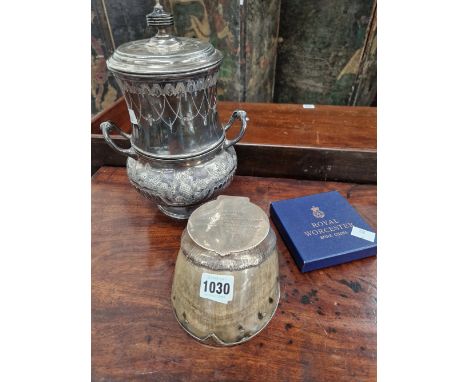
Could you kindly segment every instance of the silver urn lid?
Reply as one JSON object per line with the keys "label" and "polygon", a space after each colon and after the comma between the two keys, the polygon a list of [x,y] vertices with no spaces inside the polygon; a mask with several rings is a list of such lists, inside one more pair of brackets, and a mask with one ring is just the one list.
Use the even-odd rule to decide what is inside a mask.
{"label": "silver urn lid", "polygon": [[133,76],[158,75],[188,75],[207,70],[220,64],[223,58],[222,53],[213,47],[210,43],[191,38],[174,36],[168,31],[174,24],[172,15],[164,10],[159,1],[157,0],[153,12],[146,16],[148,26],[158,28],[157,34],[151,38],[129,42],[119,46],[108,60],[107,65],[111,71]]}

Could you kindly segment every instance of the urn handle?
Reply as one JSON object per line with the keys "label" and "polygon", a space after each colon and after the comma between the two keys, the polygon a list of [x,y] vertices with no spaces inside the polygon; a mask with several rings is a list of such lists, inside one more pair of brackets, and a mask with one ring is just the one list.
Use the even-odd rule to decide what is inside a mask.
{"label": "urn handle", "polygon": [[224,148],[226,149],[231,146],[238,142],[243,136],[245,133],[247,126],[247,115],[245,111],[241,110],[235,110],[232,115],[228,122],[224,128],[224,130],[226,133],[235,121],[238,118],[241,122],[241,128],[237,137],[232,140],[228,140],[226,139],[224,143]]}
{"label": "urn handle", "polygon": [[103,134],[105,140],[111,148],[118,152],[134,159],[137,159],[137,155],[132,146],[128,149],[124,149],[116,145],[112,139],[110,138],[109,134],[112,129],[116,129],[119,134],[120,135],[129,140],[130,140],[131,136],[122,130],[116,125],[109,121],[107,121],[100,124],[100,128]]}

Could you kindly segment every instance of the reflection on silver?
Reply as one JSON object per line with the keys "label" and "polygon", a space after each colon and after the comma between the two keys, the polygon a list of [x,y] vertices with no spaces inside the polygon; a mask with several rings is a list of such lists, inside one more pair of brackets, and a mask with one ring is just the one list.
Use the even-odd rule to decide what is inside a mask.
{"label": "reflection on silver", "polygon": [[[215,195],[229,184],[235,171],[237,160],[232,146],[244,136],[248,118],[243,110],[235,110],[224,128],[218,120],[216,82],[223,55],[210,44],[195,39],[171,36],[169,29],[173,24],[172,14],[166,13],[158,1],[152,13],[147,16],[147,25],[159,28],[157,33],[153,38],[129,42],[118,47],[107,62],[108,68],[114,75],[125,97],[132,126],[132,134],[127,134],[109,121],[101,124],[101,129],[108,144],[115,150],[129,157],[126,165],[131,183],[143,194],[156,202],[163,213],[176,218],[188,218],[192,210]],[[131,147],[125,150],[115,145],[109,135],[113,129],[130,141]],[[226,140],[226,132],[237,119],[242,125],[238,135],[234,140]]]}
{"label": "reflection on silver", "polygon": [[127,173],[130,180],[140,193],[163,207],[166,214],[176,218],[188,218],[193,210],[202,202],[210,199],[231,183],[236,167],[236,155],[232,146],[225,150],[220,147],[214,154],[202,156],[195,164],[191,164],[189,159],[177,163],[151,159],[144,161],[127,158]]}
{"label": "reflection on silver", "polygon": [[[191,239],[209,251],[213,251],[222,256],[232,253],[244,251],[254,248],[266,238],[270,227],[268,218],[262,210],[254,204],[249,202],[249,199],[245,197],[235,197],[219,196],[217,199],[206,203],[195,211],[189,220],[187,226],[187,232]],[[216,240],[221,237],[223,241]]]}

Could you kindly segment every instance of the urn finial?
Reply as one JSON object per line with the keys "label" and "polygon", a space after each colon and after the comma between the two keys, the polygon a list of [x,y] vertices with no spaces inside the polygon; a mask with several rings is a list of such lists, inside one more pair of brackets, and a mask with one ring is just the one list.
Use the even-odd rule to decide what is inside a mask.
{"label": "urn finial", "polygon": [[173,26],[174,23],[172,14],[169,13],[164,10],[159,0],[157,0],[153,10],[150,14],[146,15],[147,23],[148,26],[155,26],[159,29],[164,29],[162,28]]}

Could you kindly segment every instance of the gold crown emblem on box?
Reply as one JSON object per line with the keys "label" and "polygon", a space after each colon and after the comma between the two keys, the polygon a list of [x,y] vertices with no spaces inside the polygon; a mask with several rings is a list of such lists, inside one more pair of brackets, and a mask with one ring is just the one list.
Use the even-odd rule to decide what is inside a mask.
{"label": "gold crown emblem on box", "polygon": [[310,210],[311,210],[314,217],[319,218],[323,218],[325,217],[325,213],[319,209],[319,207],[312,206]]}

